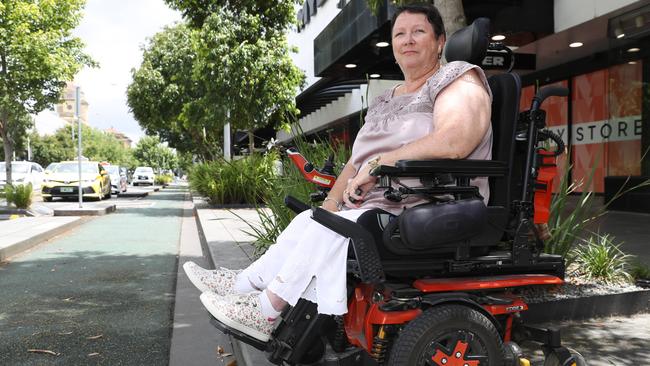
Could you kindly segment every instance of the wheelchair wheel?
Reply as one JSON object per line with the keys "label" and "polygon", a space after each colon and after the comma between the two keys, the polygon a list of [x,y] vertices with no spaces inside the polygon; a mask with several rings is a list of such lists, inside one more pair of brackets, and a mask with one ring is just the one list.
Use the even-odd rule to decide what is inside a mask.
{"label": "wheelchair wheel", "polygon": [[[586,366],[587,364],[585,359],[580,353],[573,349],[567,347],[570,353],[574,358],[575,363],[570,364],[570,366]],[[544,362],[543,366],[564,366],[560,362],[556,354],[554,353],[549,353]]]}
{"label": "wheelchair wheel", "polygon": [[444,305],[430,308],[408,324],[400,333],[394,344],[387,364],[395,366],[402,365],[424,365],[451,366],[456,365],[467,366],[502,366],[504,361],[504,348],[500,336],[495,327],[489,319],[478,311],[464,305]]}

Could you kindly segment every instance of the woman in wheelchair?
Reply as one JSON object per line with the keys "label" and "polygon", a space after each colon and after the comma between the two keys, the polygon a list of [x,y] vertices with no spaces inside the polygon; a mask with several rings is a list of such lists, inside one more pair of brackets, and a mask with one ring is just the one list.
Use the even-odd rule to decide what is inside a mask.
{"label": "woman in wheelchair", "polygon": [[[393,165],[397,160],[442,158],[461,159],[490,159],[492,142],[491,116],[491,93],[485,75],[478,66],[458,60],[441,66],[441,57],[446,39],[443,22],[437,9],[431,5],[410,5],[398,8],[392,20],[392,47],[394,56],[404,75],[404,82],[380,95],[369,107],[365,122],[354,143],[351,157],[321,207],[354,222],[368,209],[379,208],[397,215],[406,208],[428,202],[419,196],[410,196],[399,202],[393,202],[384,198],[384,190],[376,187],[377,178],[370,175],[370,170],[379,165]],[[349,240],[312,220],[307,210],[296,217],[263,256],[244,270],[236,271],[226,269],[206,270],[191,262],[185,263],[184,268],[191,281],[202,292],[201,299],[208,311],[219,321],[263,342],[268,340],[274,327],[274,321],[287,304],[294,306],[301,296],[317,304],[319,313],[338,315],[347,313],[346,266]],[[489,195],[487,178],[479,178],[472,181],[487,204]]]}

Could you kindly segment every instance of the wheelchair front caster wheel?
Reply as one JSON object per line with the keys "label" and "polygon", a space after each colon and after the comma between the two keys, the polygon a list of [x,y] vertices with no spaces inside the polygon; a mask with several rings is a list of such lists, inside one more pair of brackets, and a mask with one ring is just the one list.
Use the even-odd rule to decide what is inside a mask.
{"label": "wheelchair front caster wheel", "polygon": [[543,365],[544,366],[587,366],[586,360],[584,358],[580,353],[573,349],[566,347],[573,359],[573,361],[569,360],[560,361],[558,354],[554,352],[550,352],[547,356]]}

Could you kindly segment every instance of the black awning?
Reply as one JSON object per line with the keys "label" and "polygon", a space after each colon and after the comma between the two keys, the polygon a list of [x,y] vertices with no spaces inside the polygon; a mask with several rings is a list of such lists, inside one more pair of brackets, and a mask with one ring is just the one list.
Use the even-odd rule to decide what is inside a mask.
{"label": "black awning", "polygon": [[361,85],[367,82],[364,80],[333,80],[323,79],[318,84],[302,93],[297,99],[297,106],[300,111],[299,117],[304,117],[324,106],[351,92],[355,89],[359,89]]}

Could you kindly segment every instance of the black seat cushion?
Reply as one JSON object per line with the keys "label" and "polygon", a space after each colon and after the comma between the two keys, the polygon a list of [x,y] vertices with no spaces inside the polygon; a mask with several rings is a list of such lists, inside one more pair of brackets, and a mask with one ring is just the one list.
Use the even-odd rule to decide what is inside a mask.
{"label": "black seat cushion", "polygon": [[481,199],[473,198],[438,203],[434,202],[421,205],[406,210],[399,218],[399,227],[402,241],[406,249],[413,251],[421,251],[472,238],[482,232],[487,222],[487,208]]}

